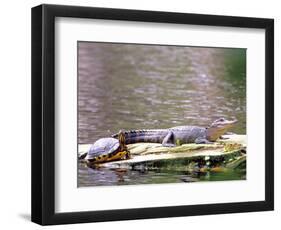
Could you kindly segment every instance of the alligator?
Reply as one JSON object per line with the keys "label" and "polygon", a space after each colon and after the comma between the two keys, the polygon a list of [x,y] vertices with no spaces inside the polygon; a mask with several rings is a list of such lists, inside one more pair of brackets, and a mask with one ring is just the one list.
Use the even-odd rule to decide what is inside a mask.
{"label": "alligator", "polygon": [[[138,130],[122,131],[125,135],[125,144],[130,144],[142,142],[162,143],[163,146],[168,147],[172,147],[178,145],[190,143],[203,144],[211,144],[213,143],[224,134],[226,134],[229,129],[234,126],[237,121],[236,119],[232,120],[228,120],[224,118],[219,118],[213,122],[210,126],[206,127],[192,126],[178,126],[166,129],[154,129]],[[114,138],[118,138],[118,133],[111,136]]]}

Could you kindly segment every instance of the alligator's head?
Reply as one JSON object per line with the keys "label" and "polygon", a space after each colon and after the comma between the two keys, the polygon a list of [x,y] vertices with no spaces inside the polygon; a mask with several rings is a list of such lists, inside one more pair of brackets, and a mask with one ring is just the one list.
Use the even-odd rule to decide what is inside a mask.
{"label": "alligator's head", "polygon": [[225,133],[231,128],[232,128],[237,121],[236,119],[232,120],[227,120],[224,118],[220,118],[216,120],[207,128],[207,139],[210,141],[216,141],[219,137]]}

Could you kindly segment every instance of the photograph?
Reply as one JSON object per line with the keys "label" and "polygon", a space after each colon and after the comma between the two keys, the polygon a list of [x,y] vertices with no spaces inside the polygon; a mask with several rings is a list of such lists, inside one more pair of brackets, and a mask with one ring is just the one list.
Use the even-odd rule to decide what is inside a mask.
{"label": "photograph", "polygon": [[246,92],[246,60],[247,48],[217,47],[200,47],[183,45],[143,44],[84,41],[77,41],[77,154],[77,187],[179,183],[246,180],[247,140],[246,123],[247,119]]}
{"label": "photograph", "polygon": [[[151,8],[143,9],[102,7],[41,4],[32,8],[31,15],[31,179],[31,221],[41,225],[50,225],[176,217],[210,215],[214,218],[220,214],[274,211],[274,18],[257,14],[238,16],[234,13],[213,15],[198,11],[159,11]],[[249,221],[249,215],[245,214],[245,219]]]}

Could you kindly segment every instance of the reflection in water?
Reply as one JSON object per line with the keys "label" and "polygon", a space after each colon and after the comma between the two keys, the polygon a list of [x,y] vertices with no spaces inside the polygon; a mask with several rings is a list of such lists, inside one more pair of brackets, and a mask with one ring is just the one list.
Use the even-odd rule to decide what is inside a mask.
{"label": "reflection in water", "polygon": [[168,183],[190,182],[207,181],[217,181],[234,180],[238,180],[245,179],[246,171],[232,170],[221,172],[196,172],[172,170],[163,169],[147,170],[143,170],[139,169],[135,170],[123,169],[114,170],[105,168],[95,169],[89,168],[82,163],[79,163],[79,171],[78,176],[79,186],[87,186],[100,185],[104,186],[109,185],[130,185],[145,184]]}
{"label": "reflection in water", "polygon": [[[219,117],[234,118],[238,119],[239,123],[232,131],[237,133],[246,134],[246,49],[238,49],[206,48],[190,47],[118,44],[78,42],[78,117],[78,144],[92,143],[99,138],[108,136],[122,129],[166,128],[181,125],[192,125],[207,126],[215,119]],[[79,170],[79,185],[86,186],[97,184],[127,184],[175,182],[180,180],[178,173],[168,172],[169,173],[149,172],[142,173],[133,171],[119,172],[104,169],[96,170],[85,168],[80,165]]]}

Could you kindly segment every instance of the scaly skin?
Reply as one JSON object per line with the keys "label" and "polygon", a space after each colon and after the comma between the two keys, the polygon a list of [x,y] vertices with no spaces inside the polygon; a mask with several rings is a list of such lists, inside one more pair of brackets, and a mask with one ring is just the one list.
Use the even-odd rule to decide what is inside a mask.
{"label": "scaly skin", "polygon": [[[130,144],[134,143],[143,142],[162,143],[163,146],[172,146],[189,143],[206,144],[210,144],[215,142],[219,137],[227,132],[238,120],[231,120],[231,121],[221,118],[216,120],[207,128],[195,126],[179,126],[166,129],[157,129],[139,130],[123,131],[125,138],[125,144]],[[111,137],[118,138],[118,134],[115,134]]]}

